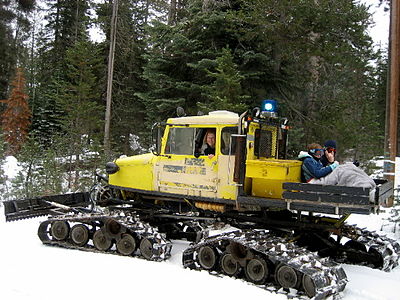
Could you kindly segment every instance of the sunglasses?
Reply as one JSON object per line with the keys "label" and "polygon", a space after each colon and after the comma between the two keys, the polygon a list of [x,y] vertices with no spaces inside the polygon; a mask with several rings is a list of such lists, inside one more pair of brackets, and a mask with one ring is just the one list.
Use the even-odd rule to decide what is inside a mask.
{"label": "sunglasses", "polygon": [[333,153],[331,152],[336,153],[336,149],[334,148],[329,147],[325,149],[327,150],[325,151],[328,151],[328,153]]}

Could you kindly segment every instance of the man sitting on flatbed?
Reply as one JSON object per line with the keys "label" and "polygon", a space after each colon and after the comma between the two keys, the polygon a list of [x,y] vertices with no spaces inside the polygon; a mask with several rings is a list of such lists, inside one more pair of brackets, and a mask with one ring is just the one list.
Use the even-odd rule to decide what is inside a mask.
{"label": "man sitting on flatbed", "polygon": [[298,158],[303,161],[302,168],[302,177],[303,181],[313,184],[333,185],[350,186],[356,187],[375,188],[376,184],[364,171],[357,167],[352,163],[341,165],[336,161],[325,167],[322,164],[320,160],[324,153],[322,146],[316,143],[308,144],[308,152],[301,151]]}

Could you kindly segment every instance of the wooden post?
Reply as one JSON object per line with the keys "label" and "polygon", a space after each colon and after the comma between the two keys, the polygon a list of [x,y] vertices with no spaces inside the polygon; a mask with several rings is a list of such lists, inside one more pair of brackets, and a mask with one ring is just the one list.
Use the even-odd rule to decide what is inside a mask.
{"label": "wooden post", "polygon": [[115,47],[116,37],[116,32],[118,9],[118,0],[114,0],[113,5],[112,17],[111,22],[110,47],[109,52],[108,68],[107,83],[106,106],[105,120],[104,143],[104,148],[107,159],[111,157],[110,149],[110,133],[111,111],[112,89],[114,62]]}
{"label": "wooden post", "polygon": [[400,0],[391,0],[390,26],[389,41],[389,77],[386,114],[385,151],[386,161],[384,167],[385,177],[394,181],[395,163],[396,156],[398,156],[398,109],[400,76],[400,61],[399,57],[400,53]]}

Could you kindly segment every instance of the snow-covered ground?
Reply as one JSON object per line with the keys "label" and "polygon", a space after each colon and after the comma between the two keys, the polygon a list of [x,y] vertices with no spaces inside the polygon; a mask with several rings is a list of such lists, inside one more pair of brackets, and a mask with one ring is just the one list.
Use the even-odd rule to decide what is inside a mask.
{"label": "snow-covered ground", "polygon": [[[288,299],[285,295],[275,294],[237,279],[213,276],[204,271],[195,271],[183,268],[181,263],[182,253],[189,243],[175,240],[171,259],[164,262],[152,262],[137,258],[86,252],[53,247],[43,245],[37,236],[37,228],[42,218],[5,223],[4,214],[1,207],[0,228],[0,235],[2,239],[0,250],[0,294],[2,299],[28,300],[37,299],[43,300],[100,299],[172,299],[176,300],[219,299],[237,299],[268,300]],[[400,299],[400,266],[389,273],[360,266],[343,265],[349,281],[342,295],[343,300],[389,300]],[[382,214],[371,216],[353,216],[349,222],[379,230],[382,224]],[[393,226],[389,225],[383,228],[391,236],[400,240],[400,227],[395,235],[392,231]]]}
{"label": "snow-covered ground", "polygon": [[[253,299],[286,300],[286,296],[272,293],[237,279],[209,275],[206,271],[194,271],[182,268],[182,251],[188,246],[188,242],[174,241],[172,257],[164,262],[152,262],[137,258],[93,253],[46,246],[42,244],[37,236],[38,225],[46,217],[6,223],[2,206],[0,209],[0,236],[2,240],[0,251],[0,291],[1,299],[24,300],[37,300],[57,299],[61,300],[82,299],[134,299],[138,298],[183,300],[212,299]],[[350,281],[340,296],[345,300],[389,300],[400,299],[400,266],[389,273],[360,266],[342,265]],[[377,215],[365,216],[352,215],[347,222],[379,232],[384,224],[382,233],[400,241],[400,223],[394,232],[394,225],[385,220],[387,213]],[[8,160],[10,172],[6,171],[10,178],[14,169],[14,160]]]}
{"label": "snow-covered ground", "polygon": [[[223,276],[213,276],[205,271],[193,271],[182,267],[182,253],[189,243],[184,241],[174,241],[171,259],[163,262],[153,262],[134,257],[126,257],[114,255],[93,253],[47,246],[43,245],[37,236],[37,229],[40,222],[46,219],[45,217],[6,223],[3,208],[0,206],[0,236],[2,240],[0,250],[0,291],[1,299],[14,300],[52,300],[93,299],[98,300],[107,299],[165,299],[182,300],[218,299],[241,300],[245,299],[258,300],[286,300],[288,296],[270,292],[241,280]],[[343,265],[349,281],[345,289],[340,295],[343,300],[391,300],[400,299],[400,266],[388,273],[360,266]],[[383,226],[383,233],[400,242],[400,223],[394,233],[394,225],[385,220],[389,214],[385,212],[378,215],[364,216],[352,215],[347,222],[379,232]],[[8,179],[15,177],[18,172],[17,161],[8,157],[3,168]],[[400,168],[396,168],[396,177],[400,178]]]}
{"label": "snow-covered ground", "polygon": [[[53,247],[43,245],[37,236],[38,225],[46,217],[6,223],[4,216],[3,207],[0,207],[0,236],[2,240],[0,251],[0,291],[1,299],[23,300],[70,299],[156,299],[190,300],[205,299],[268,299],[272,300],[287,299],[285,295],[275,294],[237,279],[213,276],[204,271],[195,271],[182,268],[182,251],[188,246],[188,242],[174,241],[172,257],[164,262],[152,262],[138,258],[86,252]],[[341,295],[343,300],[387,300],[400,299],[400,266],[389,273],[360,266],[343,265],[349,280],[346,288]],[[393,233],[394,225],[384,220],[389,214],[383,213],[379,215],[363,216],[352,215],[347,223],[378,231],[382,229],[390,237],[400,241],[400,226],[397,224],[397,231]],[[15,176],[16,161],[8,157],[4,169],[9,179]]]}

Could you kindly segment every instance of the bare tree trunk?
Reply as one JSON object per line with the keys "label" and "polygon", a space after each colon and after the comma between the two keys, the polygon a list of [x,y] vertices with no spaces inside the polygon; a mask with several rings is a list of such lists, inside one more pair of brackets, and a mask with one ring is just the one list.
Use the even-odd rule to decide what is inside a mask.
{"label": "bare tree trunk", "polygon": [[73,154],[71,153],[69,153],[69,157],[68,174],[68,190],[70,190],[72,185],[72,158]]}
{"label": "bare tree trunk", "polygon": [[104,143],[105,153],[107,157],[111,157],[110,148],[110,133],[111,111],[112,84],[113,79],[114,57],[115,52],[116,32],[117,21],[118,11],[118,0],[114,0],[113,7],[112,17],[111,22],[111,28],[110,45],[108,67],[107,94],[106,99],[105,127],[104,138]]}
{"label": "bare tree trunk", "polygon": [[55,44],[57,44],[59,37],[59,24],[60,20],[59,22],[60,16],[60,4],[59,0],[57,2],[56,17],[55,35],[54,33],[55,40]]}
{"label": "bare tree trunk", "polygon": [[76,6],[75,23],[75,28],[74,39],[76,43],[77,41],[78,34],[79,20],[78,22],[79,18],[79,6],[80,0],[76,0]]}
{"label": "bare tree trunk", "polygon": [[31,180],[32,170],[33,160],[30,160],[29,163],[27,174],[25,180],[24,187],[25,185],[25,195],[27,198],[31,197],[31,193],[30,191],[29,184]]}
{"label": "bare tree trunk", "polygon": [[34,22],[32,22],[32,39],[30,53],[31,67],[30,72],[31,72],[30,76],[31,76],[30,88],[32,89],[31,94],[32,92],[32,99],[31,106],[32,114],[36,109],[35,105],[36,87],[35,81],[36,77],[35,67],[36,67],[34,55],[36,37],[35,33],[36,29],[36,13],[35,11]]}
{"label": "bare tree trunk", "polygon": [[80,162],[80,155],[78,154],[76,154],[75,166],[75,170],[74,187],[74,191],[76,191],[76,190],[79,185],[80,174],[79,171],[81,169]]}
{"label": "bare tree trunk", "polygon": [[[319,69],[321,65],[321,58],[317,56],[311,56],[309,59],[309,71],[311,75],[310,77],[310,81],[308,85],[308,94],[307,101],[306,106],[305,104],[308,119],[312,122],[316,120],[317,110],[316,103],[317,105],[317,89],[320,76],[320,71]],[[311,142],[310,139],[311,136],[314,136],[312,129],[309,125],[306,128],[305,139],[307,143]],[[309,37],[311,41],[315,42],[321,35],[311,32]]]}
{"label": "bare tree trunk", "polygon": [[176,15],[177,5],[177,1],[175,0],[171,0],[169,12],[168,17],[168,25],[174,25],[176,21]]}
{"label": "bare tree trunk", "polygon": [[145,15],[144,24],[147,25],[148,23],[149,12],[150,0],[147,0],[146,3]]}
{"label": "bare tree trunk", "polygon": [[124,138],[123,147],[123,152],[125,155],[129,155],[130,153],[130,133],[128,132],[127,131]]}

